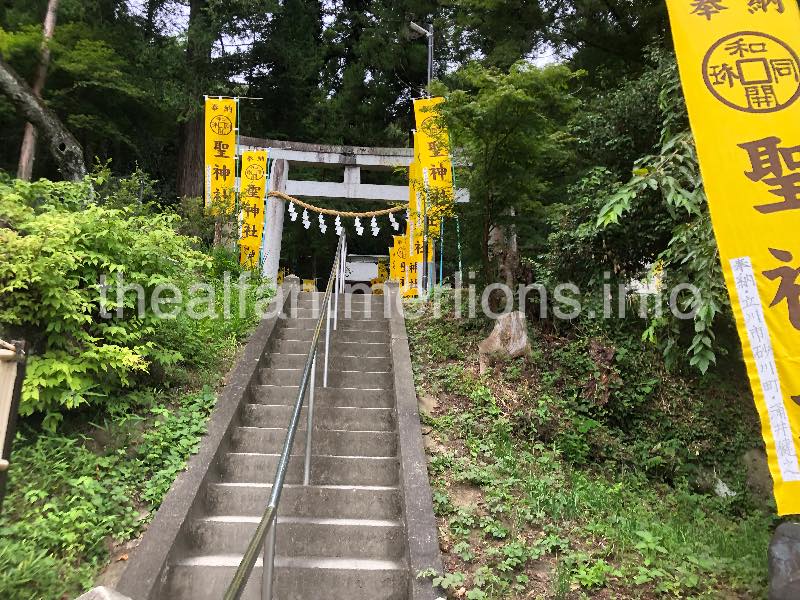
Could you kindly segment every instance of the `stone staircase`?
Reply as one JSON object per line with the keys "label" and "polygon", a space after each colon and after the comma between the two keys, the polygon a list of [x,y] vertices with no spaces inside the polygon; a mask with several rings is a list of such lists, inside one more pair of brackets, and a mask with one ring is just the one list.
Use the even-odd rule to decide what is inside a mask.
{"label": "stone staircase", "polygon": [[[279,509],[274,592],[275,600],[396,600],[412,598],[415,584],[410,565],[400,458],[390,327],[381,296],[341,296],[338,330],[331,333],[328,388],[323,389],[324,333],[317,365],[313,445],[310,486],[303,486],[306,410],[296,440]],[[299,294],[294,317],[276,322],[264,356],[214,461],[199,491],[147,600],[221,600],[265,509],[317,319],[314,307],[321,303],[321,295]],[[259,557],[242,597],[248,600],[261,600],[262,561]],[[145,600],[145,592],[122,590],[136,600]],[[344,303],[352,305],[345,319]]]}

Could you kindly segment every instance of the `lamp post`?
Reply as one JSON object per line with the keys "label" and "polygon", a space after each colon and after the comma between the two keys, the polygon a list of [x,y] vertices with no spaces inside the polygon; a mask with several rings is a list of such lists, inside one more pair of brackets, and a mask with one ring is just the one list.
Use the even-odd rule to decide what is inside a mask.
{"label": "lamp post", "polygon": [[421,36],[426,36],[428,41],[428,79],[427,83],[429,90],[434,74],[434,27],[432,23],[427,29],[411,21],[410,26],[411,30]]}
{"label": "lamp post", "polygon": [[[428,71],[426,95],[430,98],[430,88],[434,75],[434,27],[432,23],[427,29],[412,21],[410,25],[411,30],[421,36],[427,37],[428,45]],[[428,244],[428,229],[427,206],[425,210],[423,229],[423,258],[421,280],[422,278],[422,289],[427,295],[429,284]]]}

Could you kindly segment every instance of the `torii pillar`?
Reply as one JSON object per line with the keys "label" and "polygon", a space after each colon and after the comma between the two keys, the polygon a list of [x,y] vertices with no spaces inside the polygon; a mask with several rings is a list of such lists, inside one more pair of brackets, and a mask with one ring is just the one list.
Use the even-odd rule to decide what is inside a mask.
{"label": "torii pillar", "polygon": [[[278,198],[268,196],[265,204],[266,220],[265,243],[265,251],[262,269],[262,276],[277,285],[277,279],[281,253],[285,206],[285,202]],[[270,191],[285,192],[288,178],[289,164],[285,159],[275,159],[273,163],[270,176]]]}

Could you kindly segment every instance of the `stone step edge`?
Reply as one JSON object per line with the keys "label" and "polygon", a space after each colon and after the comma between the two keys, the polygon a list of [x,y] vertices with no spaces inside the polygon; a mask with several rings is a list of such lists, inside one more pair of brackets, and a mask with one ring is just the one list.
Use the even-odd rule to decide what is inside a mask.
{"label": "stone step edge", "polygon": [[[382,528],[403,528],[403,522],[399,520],[373,519],[331,518],[288,516],[278,516],[278,524],[316,525],[321,526],[358,527],[381,529]],[[257,525],[262,517],[243,515],[207,515],[193,520],[198,523],[216,523],[229,524],[240,523]]]}
{"label": "stone step edge", "polygon": [[[322,390],[334,390],[338,392],[354,391],[377,392],[392,392],[392,389],[380,388],[363,388],[341,387],[329,387],[327,388],[318,388],[316,391],[318,392]],[[257,391],[261,388],[282,388],[299,390],[299,385],[292,386],[269,384],[260,384],[253,387]],[[249,403],[258,406],[287,406],[285,405],[271,405],[256,403]],[[347,407],[336,407],[339,408],[349,408]],[[351,408],[360,408],[358,407],[348,407]]]}
{"label": "stone step edge", "polygon": [[[400,487],[394,486],[366,485],[327,485],[311,484],[307,486],[301,484],[287,483],[283,485],[283,490],[292,489],[326,490],[337,491],[400,491]],[[272,489],[273,483],[260,483],[254,482],[250,483],[242,482],[221,482],[209,483],[210,487],[250,488],[263,489]]]}
{"label": "stone step edge", "polygon": [[[277,555],[275,559],[275,568],[300,568],[339,571],[407,571],[407,565],[399,561],[375,559],[342,558],[322,557],[292,557]],[[237,568],[241,561],[243,555],[231,554],[211,555],[190,556],[178,559],[170,564],[173,566],[186,567],[200,567],[205,568],[214,567]],[[259,568],[263,566],[261,554],[259,555],[254,566]]]}
{"label": "stone step edge", "polygon": [[[375,375],[389,375],[393,373],[390,371],[373,371],[351,370],[341,370],[339,369],[333,370],[329,368],[329,374],[354,374]],[[290,372],[302,374],[304,368],[274,367],[267,366],[260,369],[260,373],[276,371],[277,372]],[[323,367],[320,364],[318,368]]]}
{"label": "stone step edge", "polygon": [[[396,456],[381,457],[369,456],[345,455],[312,454],[311,458],[322,458],[339,460],[344,459],[358,459],[363,461],[388,462],[391,460],[397,460]],[[243,456],[249,456],[280,459],[281,454],[267,453],[237,452],[227,452],[224,457]],[[292,455],[298,457],[303,455]]]}
{"label": "stone step edge", "polygon": [[[353,430],[331,429],[314,429],[315,434],[319,432],[341,434],[385,434],[397,436],[396,432],[375,430]],[[243,430],[247,432],[286,432],[287,428],[243,426],[239,426],[236,430]],[[300,432],[304,432],[307,430],[301,427],[296,431]],[[275,406],[273,405],[258,405],[261,406]],[[390,409],[377,409],[380,410],[392,410]],[[337,409],[342,407],[336,407]]]}

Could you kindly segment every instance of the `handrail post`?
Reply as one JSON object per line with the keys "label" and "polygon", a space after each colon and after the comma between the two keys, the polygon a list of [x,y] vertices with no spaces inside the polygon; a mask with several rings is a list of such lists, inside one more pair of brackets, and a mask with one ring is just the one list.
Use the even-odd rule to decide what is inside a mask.
{"label": "handrail post", "polygon": [[346,237],[343,242],[342,251],[342,262],[340,266],[342,277],[341,282],[340,291],[343,295],[345,293],[346,281],[346,272],[347,250],[347,242]]}
{"label": "handrail post", "polygon": [[314,406],[315,384],[317,359],[317,351],[314,349],[314,356],[310,378],[310,384],[308,389],[307,420],[304,477],[304,486],[310,485],[311,467],[312,440],[313,436]]}
{"label": "handrail post", "polygon": [[263,562],[262,585],[262,600],[272,600],[273,594],[274,572],[274,567],[276,543],[277,515],[270,527],[264,542]]}
{"label": "handrail post", "polygon": [[335,296],[334,303],[335,303],[334,310],[334,331],[338,330],[338,317],[339,295],[338,290],[341,284],[341,250],[342,244],[340,243],[337,252],[338,254],[336,268],[336,280],[333,288]]}
{"label": "handrail post", "polygon": [[329,300],[327,304],[326,332],[325,347],[325,359],[323,375],[323,387],[328,388],[328,370],[329,362],[330,340],[331,316],[331,304]]}

